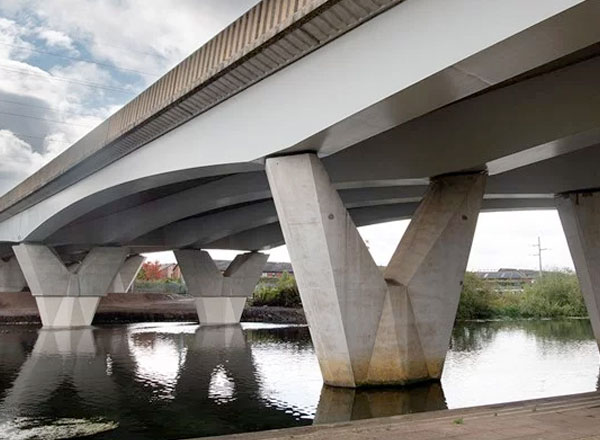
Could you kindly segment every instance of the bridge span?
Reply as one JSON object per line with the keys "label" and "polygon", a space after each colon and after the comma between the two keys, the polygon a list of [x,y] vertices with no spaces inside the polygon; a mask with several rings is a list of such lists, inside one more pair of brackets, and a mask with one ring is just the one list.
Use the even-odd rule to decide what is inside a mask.
{"label": "bridge span", "polygon": [[[44,327],[66,327],[90,325],[99,300],[109,290],[125,290],[141,263],[140,252],[174,249],[203,324],[238,322],[246,297],[251,294],[266,258],[260,251],[286,243],[288,247],[325,383],[341,387],[405,383],[440,378],[478,214],[482,210],[558,208],[588,307],[595,334],[600,341],[600,136],[600,2],[593,0],[446,0],[264,0],[49,164],[0,198],[0,289],[19,290],[27,284],[36,298]],[[413,218],[384,274],[380,273],[355,227],[402,218]],[[205,249],[245,250],[222,275]]]}

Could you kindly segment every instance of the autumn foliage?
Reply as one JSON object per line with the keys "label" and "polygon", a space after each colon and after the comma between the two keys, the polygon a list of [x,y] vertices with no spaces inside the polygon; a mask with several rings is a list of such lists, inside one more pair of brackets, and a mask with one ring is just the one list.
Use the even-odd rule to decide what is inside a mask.
{"label": "autumn foliage", "polygon": [[151,262],[147,260],[142,266],[137,278],[141,280],[152,281],[159,280],[162,278],[161,273],[161,264],[157,261]]}

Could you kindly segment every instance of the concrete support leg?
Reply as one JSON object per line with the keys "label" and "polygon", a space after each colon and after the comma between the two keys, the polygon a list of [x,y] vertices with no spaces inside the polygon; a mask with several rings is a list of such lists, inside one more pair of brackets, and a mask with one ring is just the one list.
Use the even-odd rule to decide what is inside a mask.
{"label": "concrete support leg", "polygon": [[209,254],[205,251],[187,249],[174,251],[190,294],[196,297],[196,306],[200,323],[204,325],[213,325],[239,323],[247,297],[251,296],[268,258],[265,254],[254,252],[238,255],[230,264],[223,274],[219,270]]}
{"label": "concrete support leg", "polygon": [[127,258],[112,282],[109,292],[114,293],[125,293],[129,291],[142,267],[142,266],[146,258],[140,255],[134,255]]}
{"label": "concrete support leg", "polygon": [[590,320],[597,341],[600,346],[600,191],[560,195],[556,197],[556,204],[582,291]]}
{"label": "concrete support leg", "polygon": [[0,259],[0,292],[20,292],[28,285],[19,266],[18,262],[15,257],[12,257],[7,260]]}
{"label": "concrete support leg", "polygon": [[485,175],[480,173],[436,178],[432,182],[384,274],[374,262],[319,159],[313,154],[267,159],[266,169],[276,207],[300,291],[315,348],[325,383],[333,386],[352,387],[371,385],[401,385],[413,382],[440,378],[460,295],[461,286],[485,186]]}
{"label": "concrete support leg", "polygon": [[37,303],[43,326],[51,328],[64,328],[89,326],[93,319],[100,297],[106,295],[108,288],[125,259],[127,252],[127,248],[95,248],[90,251],[81,264],[73,265],[69,270],[52,250],[44,245],[22,244],[13,247],[26,280]]}

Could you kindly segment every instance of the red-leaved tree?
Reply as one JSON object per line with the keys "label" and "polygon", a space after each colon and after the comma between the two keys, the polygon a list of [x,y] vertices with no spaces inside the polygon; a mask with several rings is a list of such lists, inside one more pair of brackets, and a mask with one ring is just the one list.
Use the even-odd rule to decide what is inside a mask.
{"label": "red-leaved tree", "polygon": [[139,279],[151,281],[158,280],[162,278],[161,273],[161,264],[157,261],[152,262],[148,261],[144,262],[138,276]]}

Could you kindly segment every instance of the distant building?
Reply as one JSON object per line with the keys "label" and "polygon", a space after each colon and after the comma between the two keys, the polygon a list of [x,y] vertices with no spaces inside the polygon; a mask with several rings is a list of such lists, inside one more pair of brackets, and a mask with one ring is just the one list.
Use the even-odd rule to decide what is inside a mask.
{"label": "distant building", "polygon": [[501,268],[496,271],[480,271],[474,272],[476,275],[484,280],[494,284],[496,290],[500,291],[509,292],[509,291],[518,292],[523,291],[525,286],[534,282],[539,275],[538,271],[526,269]]}
{"label": "distant building", "polygon": [[165,264],[160,264],[160,279],[170,279],[177,280],[181,279],[181,272],[178,263],[169,263]]}

